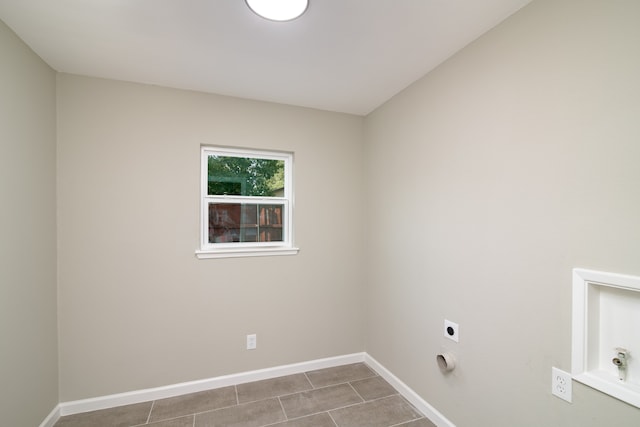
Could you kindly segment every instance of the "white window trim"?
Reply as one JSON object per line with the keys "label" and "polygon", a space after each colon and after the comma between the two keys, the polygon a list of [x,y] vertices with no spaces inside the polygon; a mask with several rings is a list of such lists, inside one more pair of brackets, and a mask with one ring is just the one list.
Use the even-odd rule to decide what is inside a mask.
{"label": "white window trim", "polygon": [[299,252],[299,248],[293,247],[289,248],[273,247],[263,247],[265,248],[243,249],[233,249],[207,250],[196,250],[196,256],[200,259],[226,258],[247,257],[269,256],[288,255],[295,255]]}
{"label": "white window trim", "polygon": [[[200,197],[201,201],[200,228],[200,249],[195,251],[196,257],[202,259],[244,257],[290,255],[296,255],[300,250],[293,245],[293,213],[294,209],[293,190],[293,153],[210,146],[201,146],[201,171],[200,175],[201,185]],[[243,201],[251,200],[257,203],[265,203],[274,202],[278,204],[282,203],[284,208],[283,223],[283,242],[249,242],[241,243],[217,244],[208,242],[208,205],[211,200],[217,200],[222,202]],[[283,160],[285,165],[285,192],[284,197],[270,198],[235,196],[208,196],[208,156],[213,153],[241,157],[255,157],[278,160]]]}

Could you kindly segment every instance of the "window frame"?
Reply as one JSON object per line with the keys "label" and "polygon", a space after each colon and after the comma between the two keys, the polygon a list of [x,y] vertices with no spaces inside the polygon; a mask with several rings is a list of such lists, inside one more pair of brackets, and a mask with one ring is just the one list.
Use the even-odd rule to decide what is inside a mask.
{"label": "window frame", "polygon": [[[201,149],[200,196],[200,249],[195,251],[198,259],[262,256],[287,255],[295,255],[300,250],[293,245],[293,213],[294,209],[293,192],[293,153],[289,152],[203,145]],[[254,158],[284,161],[284,193],[283,197],[228,195],[208,195],[208,160],[210,155],[215,155],[227,157]],[[262,242],[237,242],[209,243],[209,207],[210,203],[227,204],[282,205],[282,241]]]}

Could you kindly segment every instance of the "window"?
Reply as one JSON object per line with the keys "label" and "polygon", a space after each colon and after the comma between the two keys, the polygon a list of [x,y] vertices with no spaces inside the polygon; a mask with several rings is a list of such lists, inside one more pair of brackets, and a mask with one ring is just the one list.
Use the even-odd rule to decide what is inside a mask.
{"label": "window", "polygon": [[298,249],[292,245],[292,154],[288,153],[212,147],[202,147],[201,184],[201,249],[195,252],[199,258],[211,258],[245,256],[288,255],[297,253]]}

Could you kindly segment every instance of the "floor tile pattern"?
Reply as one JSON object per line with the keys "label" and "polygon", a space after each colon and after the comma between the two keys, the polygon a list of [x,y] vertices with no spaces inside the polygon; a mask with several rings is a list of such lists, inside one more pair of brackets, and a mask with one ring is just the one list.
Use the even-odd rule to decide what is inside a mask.
{"label": "floor tile pattern", "polygon": [[296,427],[436,427],[416,410],[388,383],[362,362],[271,379],[221,388],[143,403],[61,417],[54,427]]}

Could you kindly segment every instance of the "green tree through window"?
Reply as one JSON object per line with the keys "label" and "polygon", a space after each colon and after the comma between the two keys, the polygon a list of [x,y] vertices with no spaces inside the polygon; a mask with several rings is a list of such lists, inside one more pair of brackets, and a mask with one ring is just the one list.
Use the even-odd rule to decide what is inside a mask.
{"label": "green tree through window", "polygon": [[208,195],[226,195],[276,197],[278,192],[284,188],[284,161],[279,160],[244,157],[209,155],[208,160]]}

